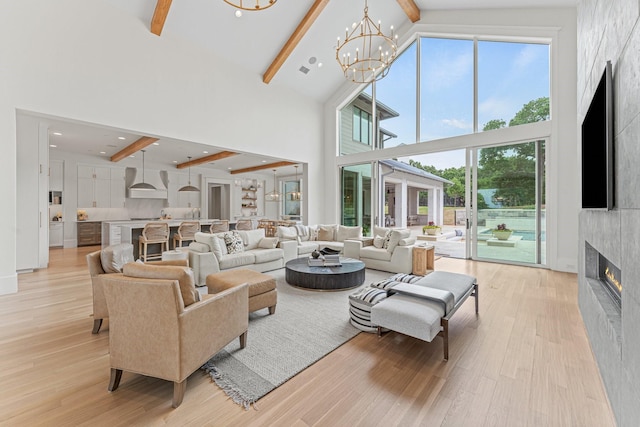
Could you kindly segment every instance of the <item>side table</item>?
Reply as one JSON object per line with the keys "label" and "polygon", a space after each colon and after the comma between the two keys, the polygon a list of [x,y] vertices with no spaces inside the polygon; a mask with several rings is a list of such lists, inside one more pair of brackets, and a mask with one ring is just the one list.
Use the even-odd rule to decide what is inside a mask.
{"label": "side table", "polygon": [[434,271],[434,264],[435,246],[431,245],[427,246],[414,246],[412,253],[412,273],[415,275],[419,275],[424,276]]}

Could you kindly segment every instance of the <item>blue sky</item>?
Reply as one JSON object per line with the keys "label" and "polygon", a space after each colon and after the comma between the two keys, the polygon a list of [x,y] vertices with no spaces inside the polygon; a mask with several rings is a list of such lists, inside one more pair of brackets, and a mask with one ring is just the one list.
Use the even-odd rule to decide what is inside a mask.
{"label": "blue sky", "polygon": [[[466,134],[473,132],[473,41],[449,39],[423,38],[421,42],[421,134],[419,139],[423,141]],[[502,119],[508,123],[525,104],[534,99],[549,96],[549,45],[536,44],[478,41],[478,126],[480,131],[486,122],[493,119]],[[395,139],[387,142],[386,146],[393,146],[403,143],[414,143],[416,139],[415,119],[416,111],[416,42],[399,56],[393,64],[388,75],[377,83],[377,96],[379,100],[399,113],[399,117],[381,121],[382,127],[398,135]],[[452,166],[463,166],[464,156],[459,153],[454,156],[457,160],[445,155],[429,155],[429,163],[441,169]],[[462,163],[453,165],[447,162]],[[413,158],[426,163],[418,157]]]}

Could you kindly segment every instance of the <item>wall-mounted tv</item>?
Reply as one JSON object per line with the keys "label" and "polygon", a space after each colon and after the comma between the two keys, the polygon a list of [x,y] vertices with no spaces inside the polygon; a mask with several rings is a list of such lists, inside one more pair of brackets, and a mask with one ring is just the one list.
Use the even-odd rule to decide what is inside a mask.
{"label": "wall-mounted tv", "polygon": [[607,61],[603,75],[594,94],[589,108],[582,124],[582,208],[588,209],[602,208],[610,210],[614,208],[614,183],[615,175],[614,166],[613,119],[613,100],[612,67],[611,62]]}

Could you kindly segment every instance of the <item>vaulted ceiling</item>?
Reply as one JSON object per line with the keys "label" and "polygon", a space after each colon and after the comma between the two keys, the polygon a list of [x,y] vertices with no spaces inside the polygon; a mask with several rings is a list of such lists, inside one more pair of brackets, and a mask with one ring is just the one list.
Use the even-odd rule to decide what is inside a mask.
{"label": "vaulted ceiling", "polygon": [[[335,59],[336,37],[343,36],[346,27],[362,18],[365,0],[279,0],[270,8],[260,11],[244,11],[241,17],[236,17],[235,9],[222,0],[103,0],[139,20],[146,30],[158,37],[177,38],[196,44],[255,74],[266,84],[282,86],[323,102],[343,84],[345,79]],[[537,7],[575,7],[577,0],[368,0],[369,17],[376,21],[381,20],[383,30],[387,30],[391,24],[400,33],[431,11],[447,9],[491,9]],[[64,135],[51,137],[61,150],[82,152],[110,157],[142,138],[132,149],[151,142],[142,135],[125,135],[126,140],[114,140],[113,135],[125,134],[112,129],[96,128],[76,123],[54,121],[53,132],[56,128]],[[185,162],[186,152],[197,160],[217,153],[216,148],[178,141],[159,140],[159,145],[150,146],[147,155],[157,162],[175,166],[176,159],[181,163]],[[247,168],[254,171],[256,167],[279,162],[283,159],[245,155],[229,155],[201,165],[206,167],[233,170]],[[86,143],[93,133],[95,139],[104,141],[88,147]],[[133,159],[123,157],[122,163],[130,163]]]}

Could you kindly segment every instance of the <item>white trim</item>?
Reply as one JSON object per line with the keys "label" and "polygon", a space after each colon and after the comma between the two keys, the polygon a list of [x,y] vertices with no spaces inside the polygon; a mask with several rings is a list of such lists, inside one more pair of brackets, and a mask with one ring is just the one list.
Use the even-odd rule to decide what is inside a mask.
{"label": "white trim", "polygon": [[0,277],[0,295],[3,295],[17,293],[18,289],[17,273],[2,277]]}

